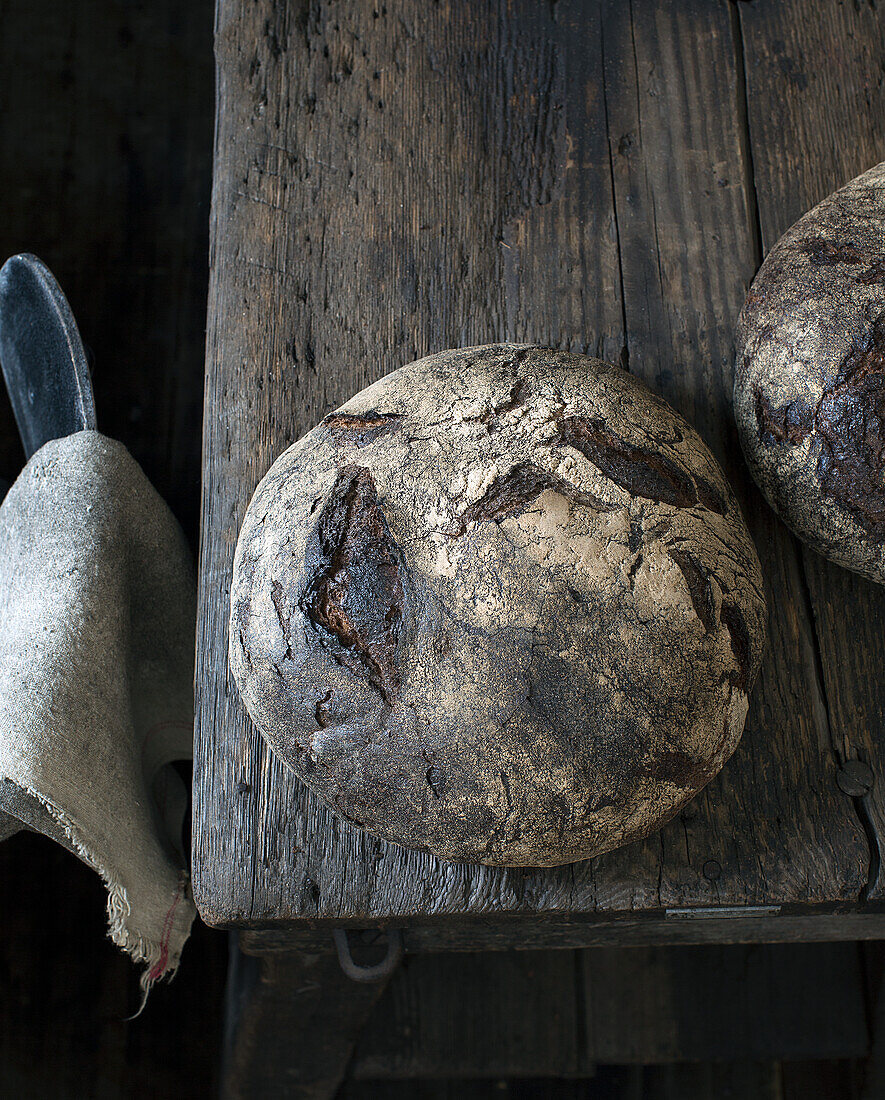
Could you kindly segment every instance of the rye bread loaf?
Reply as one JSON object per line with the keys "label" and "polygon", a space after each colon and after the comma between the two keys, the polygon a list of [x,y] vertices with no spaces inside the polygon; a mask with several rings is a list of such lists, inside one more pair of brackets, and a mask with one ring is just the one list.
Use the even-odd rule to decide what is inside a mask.
{"label": "rye bread loaf", "polygon": [[798,536],[835,562],[880,582],[885,581],[885,164],[881,164],[848,183],[803,216],[771,249],[753,283],[737,324],[734,412],[747,462],[766,499]]}
{"label": "rye bread loaf", "polygon": [[588,357],[529,346],[504,344],[438,353],[394,372],[357,395],[279,457],[258,488],[246,514],[237,546],[231,599],[230,664],[246,707],[274,751],[344,818],[380,837],[449,860],[501,865],[554,865],[584,859],[648,834],[662,824],[715,775],[738,744],[762,650],[765,609],[759,563],[738,505],[711,453],[683,418],[623,370]]}

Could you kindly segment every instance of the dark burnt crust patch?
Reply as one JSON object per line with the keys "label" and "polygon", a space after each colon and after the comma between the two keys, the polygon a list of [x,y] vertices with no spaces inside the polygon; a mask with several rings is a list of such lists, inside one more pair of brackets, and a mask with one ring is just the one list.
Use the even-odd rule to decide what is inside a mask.
{"label": "dark burnt crust patch", "polygon": [[339,412],[330,414],[323,419],[322,425],[336,438],[362,445],[372,441],[382,435],[400,429],[402,416],[396,413],[382,413],[370,412],[363,414],[348,414]]}
{"label": "dark burnt crust patch", "polygon": [[271,598],[282,634],[286,645],[285,660],[292,661],[291,638],[291,615],[286,606],[285,594],[282,585],[278,580],[274,580],[271,585]]}
{"label": "dark burnt crust patch", "polygon": [[876,258],[866,270],[855,277],[857,283],[865,285],[871,285],[885,281],[885,258]]}
{"label": "dark burnt crust patch", "polygon": [[[686,582],[695,612],[707,634],[713,633],[717,627],[715,604],[710,572],[695,558],[682,547],[669,547],[669,554],[680,570]],[[749,692],[752,670],[752,646],[750,634],[743,614],[739,607],[729,599],[723,599],[718,621],[727,629],[731,650],[738,668],[728,676],[732,685],[745,693]]]}
{"label": "dark burnt crust patch", "polygon": [[757,306],[763,303],[766,297],[767,291],[760,281],[752,283],[746,295],[742,308],[742,315],[746,314]]}
{"label": "dark burnt crust patch", "polygon": [[715,486],[704,478],[695,475],[695,483],[698,502],[709,510],[721,515],[725,514],[727,510],[727,505],[723,496]]}
{"label": "dark burnt crust patch", "polygon": [[714,597],[709,572],[687,551],[678,547],[672,547],[669,551],[671,557],[680,570],[686,582],[694,609],[707,634],[711,633],[716,626]]}
{"label": "dark burnt crust patch", "polygon": [[525,380],[517,378],[512,385],[508,398],[502,403],[496,406],[481,418],[486,423],[496,420],[502,416],[524,405],[529,395],[530,387]]}
{"label": "dark burnt crust patch", "polygon": [[659,749],[653,756],[637,766],[637,774],[642,777],[667,782],[686,789],[699,790],[713,777],[713,771],[710,760],[701,760],[679,749]]}
{"label": "dark burnt crust patch", "polygon": [[853,242],[835,243],[822,238],[810,237],[801,241],[799,246],[801,250],[815,266],[831,266],[839,264],[846,264],[851,265],[865,263],[865,257]]}
{"label": "dark burnt crust patch", "polygon": [[332,723],[329,711],[328,705],[332,697],[332,691],[327,691],[321,699],[316,701],[314,712],[316,723],[319,729],[324,729],[329,727]]}
{"label": "dark burnt crust patch", "polygon": [[557,426],[561,440],[579,451],[607,477],[632,495],[681,508],[691,508],[700,504],[720,514],[726,512],[726,503],[719,492],[705,479],[695,480],[676,463],[662,454],[635,446],[617,436],[600,421],[577,417],[559,419]]}
{"label": "dark burnt crust patch", "polygon": [[776,410],[771,404],[765,394],[757,387],[754,391],[754,411],[758,430],[763,441],[769,444],[787,444],[795,445],[802,442],[813,428],[813,410],[801,401],[792,402]]}
{"label": "dark burnt crust patch", "polygon": [[805,238],[799,245],[800,251],[807,256],[812,264],[817,267],[824,267],[842,264],[849,266],[866,265],[865,271],[850,274],[858,284],[869,285],[885,281],[885,256],[872,256],[862,250],[852,242],[837,243],[821,238]]}
{"label": "dark burnt crust patch", "polygon": [[760,439],[766,445],[798,445],[813,431],[818,441],[816,472],[822,495],[845,509],[866,530],[878,538],[885,537],[885,317],[875,323],[867,340],[854,346],[845,357],[837,373],[814,406],[798,400],[775,409],[759,387],[754,390],[754,412]]}
{"label": "dark burnt crust patch", "polygon": [[399,550],[391,536],[379,503],[375,483],[368,468],[349,464],[341,468],[318,519],[310,567],[313,577],[300,601],[301,610],[330,647],[337,662],[369,680],[389,705],[400,687],[399,643],[404,613],[404,598]]}
{"label": "dark burnt crust patch", "polygon": [[821,443],[817,466],[817,473],[823,493],[852,514],[865,529],[879,538],[885,536],[885,319],[875,325],[868,341],[847,355],[836,377],[824,393],[816,409],[815,424]]}
{"label": "dark burnt crust patch", "polygon": [[454,537],[463,535],[470,523],[500,522],[507,518],[521,514],[545,491],[552,490],[576,503],[591,505],[598,509],[609,509],[607,505],[539,466],[529,462],[518,464],[494,480],[483,495],[467,507],[457,518],[456,525],[445,533]]}
{"label": "dark burnt crust patch", "polygon": [[752,669],[751,662],[751,639],[743,613],[734,603],[723,601],[720,612],[720,620],[729,633],[730,646],[738,668],[732,678],[732,684],[745,694],[749,692]]}

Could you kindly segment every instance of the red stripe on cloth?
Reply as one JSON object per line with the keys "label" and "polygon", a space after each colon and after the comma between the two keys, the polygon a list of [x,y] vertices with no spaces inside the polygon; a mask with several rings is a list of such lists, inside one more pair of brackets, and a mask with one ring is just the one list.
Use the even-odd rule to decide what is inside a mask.
{"label": "red stripe on cloth", "polygon": [[173,925],[175,911],[182,895],[182,883],[179,882],[174,898],[165,916],[161,936],[159,959],[151,969],[148,975],[148,981],[153,982],[161,978],[167,968],[168,960],[168,945]]}

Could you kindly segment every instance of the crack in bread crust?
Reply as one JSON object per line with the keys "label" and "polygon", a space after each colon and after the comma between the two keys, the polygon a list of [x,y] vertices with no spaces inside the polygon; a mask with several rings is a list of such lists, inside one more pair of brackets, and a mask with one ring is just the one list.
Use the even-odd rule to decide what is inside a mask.
{"label": "crack in bread crust", "polygon": [[399,687],[398,644],[403,612],[403,591],[398,554],[379,505],[375,483],[368,468],[356,466],[342,466],[317,523],[317,570],[300,605],[314,627],[336,643],[336,659],[358,674],[365,675],[389,705]]}

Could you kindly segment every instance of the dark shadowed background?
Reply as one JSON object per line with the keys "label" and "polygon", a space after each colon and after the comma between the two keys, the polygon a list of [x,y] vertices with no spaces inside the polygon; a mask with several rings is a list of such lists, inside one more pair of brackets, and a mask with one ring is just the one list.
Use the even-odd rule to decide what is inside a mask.
{"label": "dark shadowed background", "polygon": [[[99,429],[125,442],[170,505],[196,548],[200,485],[200,451],[213,113],[212,0],[16,0],[0,4],[0,257],[31,250],[47,262],[68,296],[86,342],[94,356],[94,383]],[[226,937],[197,924],[176,981],[155,990],[142,1017],[124,1022],[138,1006],[138,971],[106,937],[105,893],[96,874],[45,838],[22,832],[0,846],[0,1094],[5,1097],[213,1096],[221,1038],[221,1002],[227,951]],[[0,396],[0,476],[13,481],[24,461],[5,391]]]}

